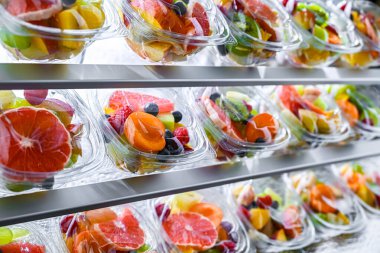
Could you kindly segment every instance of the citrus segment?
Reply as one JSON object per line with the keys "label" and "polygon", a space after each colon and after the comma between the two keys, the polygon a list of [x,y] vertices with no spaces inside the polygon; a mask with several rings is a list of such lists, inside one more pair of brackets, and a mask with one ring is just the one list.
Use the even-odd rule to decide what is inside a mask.
{"label": "citrus segment", "polygon": [[204,203],[197,203],[190,207],[189,211],[191,212],[198,213],[204,216],[210,220],[215,226],[216,227],[218,227],[222,221],[224,215],[222,209],[215,205],[202,202]]}
{"label": "citrus segment", "polygon": [[99,209],[88,211],[85,212],[85,216],[88,221],[92,224],[96,224],[99,223],[112,221],[117,219],[117,217],[116,213],[109,208],[101,208],[103,209]]}
{"label": "citrus segment", "polygon": [[41,245],[38,245],[26,242],[16,242],[2,246],[0,246],[0,252],[7,253],[24,253],[28,252],[29,253],[45,253],[45,247]]}
{"label": "citrus segment", "polygon": [[47,19],[51,17],[62,9],[62,5],[61,0],[51,0],[47,1],[43,0],[29,0],[25,1],[15,0],[10,0],[5,2],[7,3],[6,9],[10,14],[26,21],[34,21],[43,20]]}

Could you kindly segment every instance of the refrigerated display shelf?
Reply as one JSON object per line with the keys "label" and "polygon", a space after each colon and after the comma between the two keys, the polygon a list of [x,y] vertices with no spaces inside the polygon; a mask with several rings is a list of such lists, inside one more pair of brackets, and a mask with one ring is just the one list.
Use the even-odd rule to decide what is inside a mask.
{"label": "refrigerated display shelf", "polygon": [[253,159],[243,162],[218,164],[205,167],[199,167],[186,170],[173,171],[169,173],[155,174],[74,187],[7,197],[0,199],[0,226],[48,218],[71,213],[132,202],[173,194],[186,191],[212,187],[226,184],[298,170],[328,165],[334,163],[380,155],[380,140],[364,141],[345,146],[325,147],[293,154],[275,156],[259,159]]}
{"label": "refrigerated display shelf", "polygon": [[215,86],[273,85],[294,84],[350,84],[365,85],[380,84],[379,69],[356,70],[340,68],[308,69],[299,69],[283,67],[249,67],[175,66],[145,65],[99,65],[57,64],[24,64],[2,63],[0,67],[0,89],[44,89],[48,88],[67,89],[119,88],[178,87]]}

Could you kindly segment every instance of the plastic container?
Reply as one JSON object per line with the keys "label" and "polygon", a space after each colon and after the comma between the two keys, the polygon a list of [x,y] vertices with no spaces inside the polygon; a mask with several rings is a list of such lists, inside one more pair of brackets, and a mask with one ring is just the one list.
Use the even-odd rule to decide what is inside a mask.
{"label": "plastic container", "polygon": [[64,252],[73,253],[81,252],[82,253],[91,253],[96,252],[100,253],[119,252],[136,252],[157,253],[161,252],[157,234],[152,226],[146,218],[146,214],[141,213],[138,206],[129,204],[110,208],[106,208],[83,212],[60,217],[55,219],[56,226],[60,241],[66,249]]}
{"label": "plastic container", "polygon": [[55,245],[52,245],[51,240],[48,239],[49,237],[40,226],[34,223],[23,223],[25,224],[14,225],[6,227],[0,227],[1,240],[0,245],[0,252],[7,253],[26,252],[31,253],[35,252],[42,253],[53,253],[61,249]]}
{"label": "plastic container", "polygon": [[280,115],[291,131],[293,137],[288,147],[290,149],[296,149],[313,148],[332,143],[338,143],[343,141],[348,138],[350,131],[349,124],[342,118],[340,110],[333,100],[328,95],[323,88],[311,85],[304,85],[292,86],[283,85],[275,88],[271,98],[276,101],[277,107],[280,111]]}
{"label": "plastic container", "polygon": [[189,106],[179,92],[173,89],[126,89],[120,90],[108,89],[100,91],[95,91],[92,96],[94,113],[100,121],[104,136],[107,140],[107,147],[109,155],[120,169],[133,173],[142,174],[167,170],[175,166],[182,166],[189,165],[205,157],[209,148],[202,130],[197,124]]}
{"label": "plastic container", "polygon": [[346,185],[357,197],[358,200],[367,212],[373,215],[380,216],[380,171],[378,165],[375,161],[370,159],[360,160],[343,164],[335,164],[331,166],[335,174],[340,177]]}
{"label": "plastic container", "polygon": [[317,168],[313,170],[308,170],[296,173],[292,173],[284,176],[286,182],[290,186],[298,193],[303,202],[304,206],[310,217],[317,231],[319,232],[318,237],[322,239],[343,234],[350,234],[358,232],[365,228],[367,220],[363,210],[351,192],[334,174],[329,168]]}
{"label": "plastic container", "polygon": [[342,55],[341,59],[345,64],[345,66],[351,67],[362,68],[379,65],[380,61],[380,7],[374,3],[367,1],[358,1],[350,1],[349,2],[343,1],[339,4],[340,7],[351,20],[355,26],[357,31],[361,36],[364,43],[363,49],[359,52],[354,54],[350,54]]}
{"label": "plastic container", "polygon": [[162,237],[166,243],[166,252],[176,253],[179,252],[191,252],[195,253],[202,252],[237,252],[241,253],[254,252],[247,235],[240,221],[231,211],[229,205],[223,200],[224,196],[216,188],[192,192],[188,192],[156,199],[150,202],[150,206],[156,226],[160,229]]}
{"label": "plastic container", "polygon": [[326,67],[333,63],[339,58],[340,54],[354,53],[360,51],[363,43],[360,37],[356,32],[354,26],[350,20],[346,18],[343,12],[336,8],[332,4],[317,0],[303,0],[299,1],[291,0],[284,0],[283,4],[287,10],[292,16],[294,21],[297,25],[303,37],[304,42],[299,49],[292,51],[286,52],[287,59],[290,64],[296,67],[304,67],[308,68],[319,67]]}
{"label": "plastic container", "polygon": [[329,88],[329,92],[334,98],[337,104],[340,108],[343,114],[354,130],[354,137],[357,139],[372,139],[380,136],[380,89],[375,86],[371,86],[335,85],[330,87]]}
{"label": "plastic container", "polygon": [[291,21],[290,17],[278,2],[274,0],[230,0],[226,1],[222,0],[215,0],[215,2],[224,14],[229,25],[234,42],[219,46],[218,47],[219,54],[240,65],[264,64],[270,60],[275,58],[277,52],[287,50],[296,50],[302,41],[302,37],[297,31],[295,26]]}
{"label": "plastic container", "polygon": [[238,157],[252,157],[256,152],[273,151],[282,148],[286,146],[290,137],[289,131],[282,123],[272,106],[256,88],[250,87],[207,87],[205,88],[192,88],[190,97],[192,105],[196,109],[198,117],[203,126],[210,141],[213,146],[219,160],[230,159]]}
{"label": "plastic container", "polygon": [[0,41],[4,48],[10,53],[11,57],[17,60],[24,60],[41,62],[67,60],[79,55],[96,39],[112,37],[120,27],[120,21],[116,10],[113,6],[110,1],[94,0],[77,0],[72,6],[64,6],[61,0],[44,1],[40,0],[30,1],[26,1],[8,0],[1,3],[0,8]]}
{"label": "plastic container", "polygon": [[6,90],[0,92],[0,123],[2,147],[0,157],[0,194],[7,194],[40,189],[48,189],[57,188],[66,183],[74,181],[84,174],[95,170],[104,157],[103,143],[98,130],[91,118],[90,113],[74,91],[66,90],[13,91]]}
{"label": "plastic container", "polygon": [[313,226],[305,211],[302,207],[302,203],[296,194],[288,188],[282,179],[278,177],[268,177],[266,178],[258,179],[231,185],[227,187],[228,193],[231,197],[232,206],[236,209],[240,218],[245,225],[252,240],[256,241],[256,246],[260,249],[266,252],[276,252],[300,249],[304,248],[313,242],[315,238],[315,231]]}
{"label": "plastic container", "polygon": [[123,0],[121,5],[124,15],[124,23],[128,33],[126,37],[126,41],[131,49],[142,58],[155,62],[160,62],[164,63],[176,61],[184,61],[189,56],[197,53],[206,46],[223,44],[229,38],[229,31],[226,23],[222,15],[215,6],[211,0],[194,0],[186,1],[178,0],[174,1],[170,0],[150,0],[146,1],[132,0]]}

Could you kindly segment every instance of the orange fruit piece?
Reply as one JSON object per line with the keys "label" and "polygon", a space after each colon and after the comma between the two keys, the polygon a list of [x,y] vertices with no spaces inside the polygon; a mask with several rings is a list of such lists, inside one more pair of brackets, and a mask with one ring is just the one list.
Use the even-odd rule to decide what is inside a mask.
{"label": "orange fruit piece", "polygon": [[[276,119],[270,114],[266,113],[262,113],[257,115],[250,120],[249,121],[246,128],[246,135],[247,141],[252,142],[256,142],[257,139],[261,138],[267,141],[274,139],[277,133],[278,127],[278,123]],[[270,136],[267,135],[269,134]]]}
{"label": "orange fruit piece", "polygon": [[340,99],[336,101],[336,102],[349,122],[352,127],[359,119],[359,112],[356,106],[353,104],[347,99]]}
{"label": "orange fruit piece", "polygon": [[84,231],[80,233],[75,237],[74,246],[74,253],[86,253],[90,252],[95,253],[102,253],[101,247],[106,245],[108,244],[106,240],[97,232],[93,230],[87,230],[89,231]]}
{"label": "orange fruit piece", "polygon": [[21,108],[5,111],[0,116],[0,138],[2,145],[0,155],[0,164],[17,171],[28,172],[56,172],[61,171],[69,160],[72,152],[71,138],[69,133],[58,117],[48,110],[29,107],[19,107]]}
{"label": "orange fruit piece", "polygon": [[117,219],[117,216],[115,212],[109,208],[101,208],[103,209],[99,209],[88,211],[87,211],[84,213],[87,220],[89,222],[93,225],[99,223],[112,221]]}
{"label": "orange fruit piece", "polygon": [[328,186],[324,184],[317,184],[311,189],[310,198],[311,202],[310,203],[311,207],[315,210],[322,213],[335,213],[337,210],[333,207],[326,203],[324,199],[328,199],[332,201],[335,201],[335,196],[333,190]]}
{"label": "orange fruit piece", "polygon": [[165,147],[166,142],[164,137],[165,131],[165,127],[163,123],[156,117],[150,114],[143,112],[133,112],[127,119],[124,126],[124,133],[129,143],[135,148],[141,151],[146,152],[157,152],[161,150]]}
{"label": "orange fruit piece", "polygon": [[191,206],[189,210],[189,212],[199,213],[207,218],[217,227],[219,226],[224,216],[222,209],[215,205],[209,203],[201,202],[202,203],[197,203]]}

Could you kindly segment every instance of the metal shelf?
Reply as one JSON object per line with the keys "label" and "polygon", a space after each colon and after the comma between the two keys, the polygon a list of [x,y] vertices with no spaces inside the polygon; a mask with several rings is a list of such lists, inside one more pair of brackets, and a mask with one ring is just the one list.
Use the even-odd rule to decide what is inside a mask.
{"label": "metal shelf", "polygon": [[229,163],[172,172],[168,173],[143,176],[70,188],[47,191],[9,197],[0,199],[0,226],[53,217],[70,213],[143,200],[180,192],[223,185],[225,184],[298,170],[321,166],[344,161],[380,155],[380,140],[365,142],[359,142],[347,146],[335,147],[325,147],[309,151],[299,152],[295,155],[277,156],[255,160],[249,160],[245,163]]}
{"label": "metal shelf", "polygon": [[89,65],[67,64],[34,64],[2,63],[0,67],[0,89],[44,89],[48,88],[73,89],[80,89],[132,87],[188,87],[209,85],[214,86],[273,85],[306,83],[311,84],[329,84],[333,83],[369,85],[374,84],[380,84],[379,69],[354,70],[339,68],[311,69],[298,69],[282,67],[233,67],[189,66],[129,65]]}

